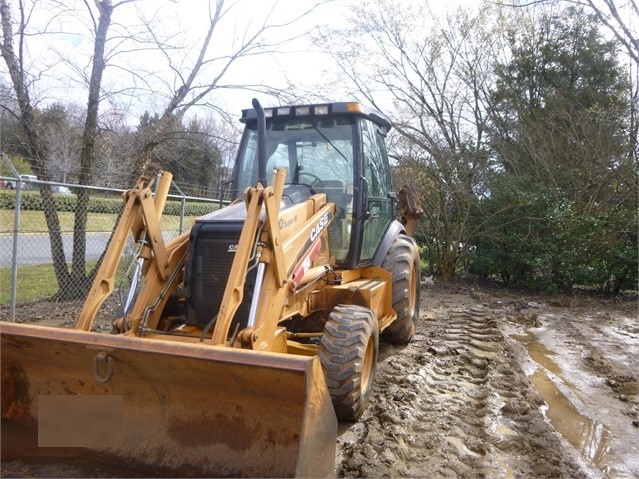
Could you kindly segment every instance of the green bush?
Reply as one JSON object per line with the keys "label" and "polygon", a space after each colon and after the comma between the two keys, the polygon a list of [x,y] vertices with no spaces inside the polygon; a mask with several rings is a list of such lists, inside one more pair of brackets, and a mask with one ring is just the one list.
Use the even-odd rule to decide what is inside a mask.
{"label": "green bush", "polygon": [[15,196],[13,191],[0,190],[0,209],[6,209],[4,210],[14,209],[14,202],[15,204],[14,196]]}
{"label": "green bush", "polygon": [[589,211],[579,210],[573,202],[547,189],[537,188],[511,181],[482,202],[482,216],[477,219],[483,232],[472,244],[472,261],[470,272],[483,277],[499,277],[506,285],[550,292],[571,290],[574,284],[592,286],[611,292],[637,288],[637,211],[620,207]]}
{"label": "green bush", "polygon": [[[113,198],[89,197],[88,213],[98,213],[117,214],[122,210],[123,202],[121,198]],[[206,214],[219,208],[218,203],[189,201],[185,203],[184,216],[200,216]],[[21,210],[43,211],[42,199],[40,193],[36,191],[23,191],[21,195]],[[73,195],[64,195],[54,194],[54,200],[56,205],[56,209],[60,212],[71,212],[75,211],[77,200],[77,196]],[[0,209],[12,210],[15,206],[15,191],[0,191]],[[167,201],[165,205],[164,214],[167,215],[179,216],[181,213],[182,203],[179,201]]]}
{"label": "green bush", "polygon": [[[215,210],[219,209],[219,203],[205,202],[197,202],[193,201],[191,202],[186,202],[184,206],[185,206],[184,216],[201,216]],[[165,205],[164,214],[176,216],[180,216],[182,205],[180,201],[167,201]]]}

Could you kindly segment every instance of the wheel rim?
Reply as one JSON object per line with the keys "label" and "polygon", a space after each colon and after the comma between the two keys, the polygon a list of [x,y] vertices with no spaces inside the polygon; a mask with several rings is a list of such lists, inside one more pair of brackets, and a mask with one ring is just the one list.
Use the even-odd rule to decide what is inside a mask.
{"label": "wheel rim", "polygon": [[417,279],[417,268],[414,266],[411,271],[411,274],[409,284],[410,291],[409,292],[409,311],[412,318],[416,316],[417,292],[418,288]]}
{"label": "wheel rim", "polygon": [[365,397],[368,393],[371,386],[372,378],[376,360],[375,355],[375,350],[374,341],[371,336],[368,341],[365,353],[363,365],[362,370],[361,382],[362,392],[361,390],[362,397]]}

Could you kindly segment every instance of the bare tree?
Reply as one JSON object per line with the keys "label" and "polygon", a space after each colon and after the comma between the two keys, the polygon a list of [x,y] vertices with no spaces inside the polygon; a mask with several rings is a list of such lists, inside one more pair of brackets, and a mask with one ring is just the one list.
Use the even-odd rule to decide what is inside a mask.
{"label": "bare tree", "polygon": [[[136,68],[135,60],[127,57],[158,51],[176,80],[172,87],[166,80],[162,83],[167,100],[155,132],[134,157],[134,172],[140,174],[148,171],[152,152],[181,120],[189,109],[195,106],[205,106],[215,109],[215,105],[208,100],[214,89],[239,87],[222,83],[231,66],[241,59],[274,51],[302,33],[290,33],[289,29],[319,5],[330,0],[315,0],[304,10],[279,20],[274,17],[281,14],[276,0],[255,28],[247,27],[239,36],[238,42],[230,52],[218,54],[214,35],[224,20],[231,21],[231,10],[239,10],[242,1],[211,0],[208,27],[201,41],[197,57],[190,63],[187,55],[180,55],[183,45],[169,42],[176,32],[160,34],[152,20],[145,20],[142,10],[128,10],[124,6],[137,0],[107,0],[81,0],[82,9],[76,9],[76,3],[51,0],[45,2],[21,0],[16,1],[16,32],[10,4],[7,0],[0,0],[0,12],[2,24],[2,55],[7,65],[16,94],[20,119],[27,138],[30,159],[33,169],[40,179],[49,180],[50,176],[46,168],[47,147],[36,122],[31,94],[34,84],[31,80],[48,73],[28,64],[29,52],[26,44],[34,38],[28,35],[27,26],[33,15],[46,9],[54,17],[65,14],[86,27],[85,35],[93,39],[93,52],[83,62],[73,58],[64,49],[50,50],[58,53],[58,58],[48,61],[47,69],[54,72],[57,60],[71,70],[66,82],[87,88],[87,105],[80,158],[79,183],[92,184],[98,153],[97,145],[100,132],[100,104],[106,98],[128,100],[145,91],[158,91],[158,85],[150,82],[160,76]],[[89,194],[88,190],[80,190],[76,208],[71,272],[67,267],[60,231],[58,217],[50,188],[44,184],[41,189],[51,241],[52,254],[61,297],[75,297],[89,286],[91,275],[87,276],[85,260],[86,244],[86,228]],[[131,30],[120,21],[116,35],[110,33],[116,8],[130,22],[142,20],[143,32]],[[105,73],[110,68],[125,72],[132,83],[111,83],[107,89],[103,84]],[[52,35],[47,39],[51,44],[57,34],[68,34],[61,29],[54,31],[50,17],[42,30],[35,33]]]}
{"label": "bare tree", "polygon": [[[200,45],[197,57],[190,68],[180,70],[171,57],[171,52],[162,41],[157,43],[157,48],[164,53],[168,66],[176,75],[176,88],[172,93],[156,127],[154,136],[150,138],[136,157],[133,170],[140,174],[144,173],[150,165],[151,153],[173,126],[179,123],[189,109],[198,105],[206,105],[215,110],[219,110],[216,106],[205,101],[214,90],[234,87],[223,82],[230,68],[241,59],[276,51],[278,47],[290,42],[297,37],[270,35],[276,32],[283,32],[307,16],[320,5],[331,2],[328,0],[314,0],[307,9],[279,21],[274,19],[277,3],[275,2],[264,18],[259,21],[256,27],[248,26],[230,52],[221,55],[217,53],[213,41],[214,36],[224,18],[229,16],[232,10],[239,8],[240,2],[229,2],[225,0],[217,0],[210,5],[208,29]],[[266,91],[273,90],[266,86],[244,84],[242,88],[251,88]],[[202,77],[209,66],[213,67],[212,75],[207,79]]]}
{"label": "bare tree", "polygon": [[613,0],[603,0],[599,1],[589,0],[581,0],[574,3],[588,5],[597,16],[613,33],[617,39],[625,48],[635,63],[639,64],[639,37],[637,33],[633,28],[639,28],[639,25],[632,25],[629,19],[634,18],[636,23],[639,18],[639,3],[635,0],[625,0],[623,9],[626,9],[625,19],[621,4],[617,1]]}
{"label": "bare tree", "polygon": [[[30,97],[28,77],[37,73],[26,71],[27,54],[26,49],[28,20],[38,6],[38,2],[34,2],[29,11],[24,0],[18,2],[19,19],[17,37],[14,38],[13,21],[10,7],[6,0],[0,0],[0,11],[3,33],[2,54],[9,70],[18,101],[22,124],[27,136],[32,167],[39,178],[45,180],[52,179],[46,167],[47,149],[34,116],[34,106]],[[67,268],[57,212],[51,189],[48,185],[42,184],[40,188],[45,216],[51,240],[51,248],[56,276],[60,289],[58,294],[59,298],[74,298],[88,287],[89,279],[86,274],[86,226],[89,196],[88,190],[79,190],[75,219],[71,273]],[[105,67],[105,48],[112,14],[115,8],[135,0],[122,0],[114,4],[111,0],[96,1],[94,7],[85,0],[83,1],[93,21],[95,40],[89,84],[87,114],[85,119],[80,162],[80,184],[90,184],[96,137],[98,129],[98,114],[101,90],[101,83]],[[18,46],[16,52],[14,41]]]}
{"label": "bare tree", "polygon": [[442,23],[427,7],[408,2],[392,3],[375,1],[354,8],[350,31],[326,32],[322,43],[334,55],[346,76],[365,100],[394,118],[394,125],[402,138],[392,152],[402,170],[413,169],[412,178],[420,178],[427,225],[423,240],[431,242],[436,270],[447,281],[452,281],[456,266],[472,233],[469,229],[469,220],[483,183],[487,154],[484,144],[485,124],[483,100],[490,80],[489,67],[495,39],[489,32],[489,13],[483,10],[475,15],[459,11]]}
{"label": "bare tree", "polygon": [[[27,144],[32,168],[38,177],[45,180],[50,180],[45,163],[48,152],[39,132],[29,91],[29,78],[25,68],[25,30],[30,13],[22,1],[18,1],[17,48],[14,42],[14,34],[13,23],[10,6],[6,0],[0,0],[0,19],[2,23],[2,42],[0,50],[9,72],[14,88],[20,113],[20,120],[27,139]],[[68,277],[68,272],[66,268],[60,225],[51,190],[47,185],[42,185],[41,192],[43,199],[45,217],[50,234],[50,242],[56,277],[59,284],[65,284]]]}
{"label": "bare tree", "polygon": [[206,130],[209,132],[210,138],[216,146],[219,152],[221,161],[219,173],[212,187],[222,194],[226,191],[224,188],[231,176],[234,163],[239,147],[241,135],[241,130],[234,116],[230,115],[219,116],[216,117],[211,116],[205,120]]}
{"label": "bare tree", "polygon": [[68,107],[59,103],[54,103],[43,110],[40,119],[42,126],[43,138],[48,150],[48,156],[46,160],[47,169],[51,178],[57,181],[68,182],[73,174],[79,174],[79,162],[82,133],[82,119],[84,113],[80,108]]}

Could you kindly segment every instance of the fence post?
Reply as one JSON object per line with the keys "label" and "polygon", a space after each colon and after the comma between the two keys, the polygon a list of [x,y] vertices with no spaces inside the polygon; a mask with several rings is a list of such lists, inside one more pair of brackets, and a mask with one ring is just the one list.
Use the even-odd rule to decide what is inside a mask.
{"label": "fence post", "polygon": [[180,236],[183,232],[184,220],[185,212],[185,208],[186,198],[183,194],[181,201],[180,226],[179,224],[179,234]]}
{"label": "fence post", "polygon": [[172,185],[178,192],[181,196],[181,209],[180,214],[179,233],[177,234],[181,235],[183,231],[184,222],[185,210],[186,195],[184,193],[178,186],[175,182],[172,181]]}
{"label": "fence post", "polygon": [[20,220],[21,201],[22,181],[19,174],[10,161],[6,154],[2,154],[5,163],[9,166],[16,178],[17,189],[15,187],[14,221],[12,250],[11,279],[9,318],[10,321],[15,321],[15,311],[17,288],[17,267],[18,245],[19,226]]}

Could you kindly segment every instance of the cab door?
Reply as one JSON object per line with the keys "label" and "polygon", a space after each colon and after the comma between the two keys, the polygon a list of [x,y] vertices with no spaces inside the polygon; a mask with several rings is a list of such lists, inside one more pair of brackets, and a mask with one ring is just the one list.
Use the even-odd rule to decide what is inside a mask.
{"label": "cab door", "polygon": [[363,219],[363,226],[359,259],[359,264],[370,264],[385,232],[394,218],[394,205],[392,197],[392,183],[387,153],[384,140],[384,134],[379,126],[367,119],[361,119],[362,165],[362,180],[364,184],[364,203],[365,213]]}

